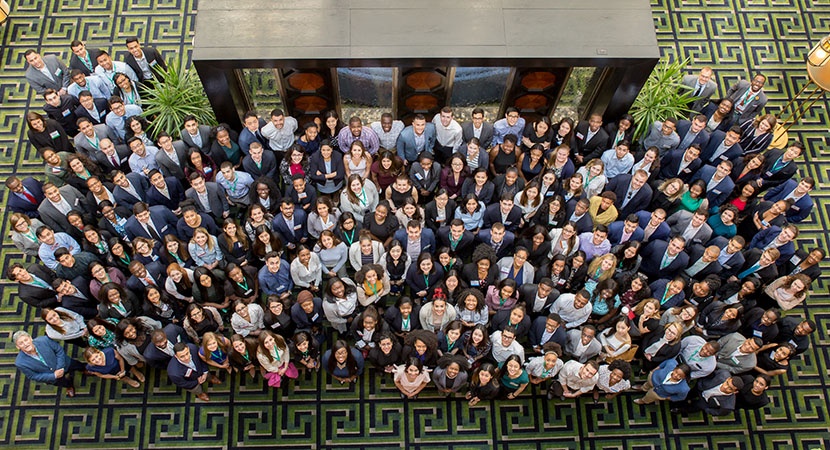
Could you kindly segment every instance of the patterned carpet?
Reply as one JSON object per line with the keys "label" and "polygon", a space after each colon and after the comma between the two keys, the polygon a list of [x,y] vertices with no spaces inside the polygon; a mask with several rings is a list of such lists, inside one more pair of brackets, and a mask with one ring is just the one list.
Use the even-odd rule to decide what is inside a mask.
{"label": "patterned carpet", "polygon": [[[574,403],[549,402],[535,388],[516,401],[484,403],[470,409],[463,400],[443,399],[428,391],[417,401],[402,402],[389,377],[364,376],[356,386],[343,387],[324,376],[310,375],[281,392],[263,388],[261,382],[235,376],[211,391],[212,403],[196,403],[191,395],[176,392],[164,377],[154,372],[140,391],[90,377],[83,381],[75,399],[56,398],[54,387],[26,382],[12,367],[16,349],[10,341],[11,332],[24,326],[38,336],[43,330],[33,310],[16,299],[16,290],[5,284],[0,305],[0,444],[20,449],[69,448],[304,448],[406,448],[415,449],[518,448],[819,449],[830,443],[830,406],[826,378],[829,361],[827,327],[830,322],[830,302],[826,280],[821,280],[803,310],[820,325],[813,337],[814,348],[795,364],[782,385],[780,377],[771,391],[773,402],[765,411],[715,418],[693,415],[687,418],[672,415],[665,406],[640,408],[627,395],[595,405],[587,398]],[[12,0],[12,19],[1,29],[0,92],[0,180],[11,174],[41,174],[41,164],[25,139],[24,113],[43,104],[25,84],[23,51],[31,47],[46,53],[59,53],[68,62],[70,40],[85,39],[90,47],[113,48],[121,58],[124,38],[137,35],[169,56],[189,54],[196,4],[194,0]],[[768,76],[769,111],[775,112],[805,83],[804,58],[808,49],[830,29],[830,3],[826,0],[653,0],[655,22],[663,54],[692,56],[694,67],[713,65],[721,92],[738,79],[760,70]],[[828,197],[830,154],[827,149],[827,100],[823,100],[792,130],[809,148],[801,174],[815,176],[821,191],[812,196],[820,202],[812,218],[803,224],[800,245],[827,247],[830,216]],[[7,239],[2,246],[3,265],[22,258]],[[4,215],[1,227],[5,236],[8,225]]]}

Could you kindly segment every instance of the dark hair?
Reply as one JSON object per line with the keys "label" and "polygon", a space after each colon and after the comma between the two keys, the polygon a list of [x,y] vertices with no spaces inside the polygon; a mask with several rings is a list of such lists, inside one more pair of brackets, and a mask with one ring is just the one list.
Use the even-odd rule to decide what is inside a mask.
{"label": "dark hair", "polygon": [[346,367],[350,376],[356,375],[358,371],[357,361],[352,354],[351,349],[347,342],[342,339],[338,339],[333,344],[329,355],[327,367],[328,372],[332,372],[336,369],[337,363],[335,356],[336,352],[341,349],[346,349],[347,354]]}

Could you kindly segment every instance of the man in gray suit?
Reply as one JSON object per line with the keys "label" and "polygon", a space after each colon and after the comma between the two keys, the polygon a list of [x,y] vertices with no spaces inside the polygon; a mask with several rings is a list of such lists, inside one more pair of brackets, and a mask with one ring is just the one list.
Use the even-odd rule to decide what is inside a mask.
{"label": "man in gray suit", "polygon": [[680,235],[686,239],[687,245],[695,244],[706,245],[711,238],[713,232],[711,228],[707,223],[709,215],[705,209],[700,209],[693,213],[685,210],[681,210],[668,217],[666,223],[670,226],[671,236]]}
{"label": "man in gray suit", "polygon": [[217,224],[221,224],[224,218],[228,217],[229,213],[229,205],[226,198],[225,192],[221,185],[214,182],[206,182],[205,178],[198,172],[191,173],[189,180],[191,188],[187,189],[185,194],[187,198],[193,200],[195,205],[199,212],[208,214],[213,217]]}
{"label": "man in gray suit", "polygon": [[707,66],[702,68],[697,76],[693,75],[685,75],[682,80],[682,84],[689,87],[693,96],[697,97],[689,107],[692,111],[699,112],[708,104],[710,99],[715,93],[717,89],[717,83],[712,79],[713,75],[713,69]]}
{"label": "man in gray suit", "polygon": [[113,140],[109,133],[109,128],[104,124],[93,125],[89,119],[85,117],[77,118],[77,125],[80,132],[74,136],[74,145],[77,152],[95,158],[96,153],[100,152],[100,139],[108,139]]}
{"label": "man in gray suit", "polygon": [[196,117],[192,115],[189,115],[184,118],[184,128],[180,132],[180,136],[182,140],[188,148],[194,147],[204,151],[209,151],[211,143],[210,136],[211,127],[206,125],[200,125]]}
{"label": "man in gray suit", "polygon": [[164,131],[158,135],[157,140],[159,151],[156,155],[156,161],[162,174],[166,177],[175,177],[185,186],[187,185],[184,170],[187,163],[187,146],[182,140],[173,141],[172,137]]}
{"label": "man in gray suit", "polygon": [[734,107],[734,114],[737,120],[737,125],[745,121],[754,117],[759,114],[767,102],[767,97],[763,90],[767,77],[759,73],[752,78],[751,82],[746,80],[741,80],[727,90],[726,97],[733,101]]}
{"label": "man in gray suit", "polygon": [[30,49],[23,54],[28,64],[25,75],[28,82],[38,95],[43,95],[46,89],[52,88],[61,95],[67,94],[67,89],[71,82],[68,69],[63,62],[59,60],[53,55],[47,55],[42,57],[37,51]]}
{"label": "man in gray suit", "polygon": [[91,223],[90,211],[85,196],[79,191],[73,187],[68,185],[59,188],[49,181],[43,184],[43,191],[45,199],[38,208],[41,220],[55,230],[65,232],[71,227],[65,215],[73,210],[80,212],[84,217],[85,223],[88,219]]}
{"label": "man in gray suit", "polygon": [[475,137],[479,139],[482,148],[486,150],[490,148],[493,135],[493,125],[484,121],[484,113],[483,109],[478,107],[472,110],[471,120],[462,124],[462,134],[463,142],[465,143],[469,142],[471,138]]}
{"label": "man in gray suit", "polygon": [[725,370],[734,375],[745,373],[753,369],[756,365],[757,359],[756,354],[760,349],[763,344],[762,340],[757,337],[746,338],[739,333],[731,333],[719,339],[718,342],[721,348],[717,354],[717,370]]}

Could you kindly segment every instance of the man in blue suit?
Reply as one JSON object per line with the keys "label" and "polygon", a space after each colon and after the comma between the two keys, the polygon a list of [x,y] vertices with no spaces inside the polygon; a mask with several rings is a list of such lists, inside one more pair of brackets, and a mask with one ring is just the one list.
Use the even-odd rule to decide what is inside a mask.
{"label": "man in blue suit", "polygon": [[178,342],[173,348],[175,355],[168,364],[167,369],[168,376],[171,382],[178,387],[189,391],[193,393],[201,400],[206,402],[210,399],[202,385],[208,380],[211,384],[219,384],[222,382],[214,375],[210,374],[208,365],[197,356],[199,349],[196,345],[182,342]]}
{"label": "man in blue suit", "polygon": [[31,177],[24,178],[22,181],[15,176],[11,176],[4,181],[6,186],[10,191],[7,204],[10,211],[24,214],[31,218],[39,218],[38,207],[45,198],[42,189],[42,184],[38,181]]}
{"label": "man in blue suit", "polygon": [[615,205],[620,215],[625,217],[639,211],[646,210],[651,201],[653,192],[651,187],[646,184],[649,174],[640,168],[633,174],[621,174],[611,179],[605,187],[605,191],[610,191],[615,193],[616,197]]}
{"label": "man in blue suit", "polygon": [[745,258],[742,251],[746,244],[745,239],[740,236],[735,236],[730,239],[720,236],[712,239],[711,244],[716,246],[720,249],[720,253],[718,257],[718,261],[722,268],[721,275],[724,279],[731,276],[736,275],[743,266],[745,262]]}
{"label": "man in blue suit", "polygon": [[706,147],[710,139],[710,135],[705,129],[708,120],[706,116],[702,114],[698,114],[691,120],[682,120],[678,121],[676,131],[680,139],[679,145],[673,149],[684,150],[694,143],[702,147]]}
{"label": "man in blue suit", "polygon": [[84,364],[68,356],[61,345],[46,336],[42,336],[34,339],[26,332],[21,330],[13,333],[13,340],[19,352],[15,360],[15,366],[28,378],[34,381],[53,385],[65,388],[68,397],[74,397],[75,393],[72,372],[76,370],[83,370]]}
{"label": "man in blue suit", "polygon": [[171,323],[160,329],[154,330],[151,334],[151,340],[154,345],[148,345],[144,350],[143,355],[147,363],[152,367],[159,369],[166,369],[170,361],[175,355],[173,349],[175,345],[181,342],[190,343],[187,335],[183,328],[175,324]]}
{"label": "man in blue suit", "polygon": [[670,233],[670,227],[666,222],[667,215],[665,210],[658,208],[650,213],[647,211],[638,211],[636,214],[639,220],[639,227],[643,229],[644,233],[644,242],[648,242],[652,240],[667,240]]}
{"label": "man in blue suit", "polygon": [[273,229],[278,235],[286,247],[293,252],[300,245],[305,243],[308,238],[306,223],[306,213],[302,208],[295,205],[290,197],[284,197],[281,201],[280,208],[281,214],[275,216],[272,221],[272,225]]}
{"label": "man in blue suit", "polygon": [[641,253],[642,259],[640,270],[651,279],[672,279],[688,266],[689,260],[689,256],[684,252],[685,244],[685,239],[680,236],[675,236],[669,241],[658,240],[649,242],[644,248]]}
{"label": "man in blue suit", "polygon": [[513,233],[506,230],[503,224],[499,223],[495,223],[490,229],[484,229],[480,230],[476,237],[477,241],[487,245],[494,249],[497,260],[509,255],[512,255],[513,251],[513,244],[515,240],[515,236]]}
{"label": "man in blue suit", "polygon": [[243,122],[245,126],[239,135],[239,139],[238,143],[240,148],[245,155],[249,155],[250,144],[254,142],[259,142],[264,149],[270,150],[268,139],[263,136],[261,132],[262,128],[266,125],[266,121],[258,117],[257,113],[254,111],[248,111],[243,118]]}
{"label": "man in blue suit", "polygon": [[131,173],[125,174],[120,171],[113,171],[110,175],[115,186],[113,193],[116,203],[131,210],[135,204],[147,201],[146,193],[149,188],[149,179],[138,173]]}
{"label": "man in blue suit", "polygon": [[147,198],[147,203],[153,206],[160,205],[170,210],[175,214],[180,214],[181,212],[179,205],[181,201],[185,200],[185,191],[181,183],[174,177],[165,177],[158,169],[151,169],[148,173],[151,185],[146,194]]}
{"label": "man in blue suit", "polygon": [[139,297],[143,297],[147,286],[154,286],[160,288],[164,286],[166,277],[165,266],[159,261],[152,261],[146,265],[134,259],[128,266],[131,275],[126,282],[126,286],[129,291],[136,293]]}
{"label": "man in blue suit", "polygon": [[631,214],[624,219],[624,221],[616,221],[610,224],[609,227],[608,238],[612,245],[614,246],[631,241],[643,242],[644,238],[644,231],[639,225],[639,217],[635,214]]}
{"label": "man in blue suit", "polygon": [[168,209],[160,205],[150,207],[146,203],[140,202],[133,207],[133,216],[128,219],[124,229],[131,240],[138,236],[161,242],[164,236],[168,234],[172,234],[177,235],[176,228],[178,220],[174,214]]}
{"label": "man in blue suit", "polygon": [[496,223],[502,223],[507,231],[516,233],[521,225],[522,217],[521,209],[517,206],[515,206],[513,196],[509,194],[502,194],[498,204],[492,204],[487,207],[483,215],[483,228],[491,228]]}
{"label": "man in blue suit", "polygon": [[732,161],[726,160],[721,162],[715,167],[707,165],[703,167],[692,177],[691,182],[701,180],[707,183],[706,192],[706,197],[708,201],[709,210],[712,210],[724,203],[735,188],[734,182],[729,175],[731,172],[733,165]]}
{"label": "man in blue suit", "polygon": [[661,160],[661,165],[659,173],[659,179],[664,180],[675,178],[681,179],[684,183],[688,183],[702,164],[699,156],[701,152],[701,147],[697,144],[693,144],[685,149],[679,149],[668,151]]}
{"label": "man in blue suit", "polygon": [[417,114],[413,120],[411,125],[405,128],[398,137],[396,145],[398,156],[408,165],[416,161],[419,154],[424,151],[432,152],[433,150],[436,138],[436,132],[435,127],[432,123],[428,123],[423,115]]}
{"label": "man in blue suit", "polygon": [[400,229],[395,233],[394,237],[403,244],[404,251],[411,256],[415,255],[411,260],[416,261],[419,254],[423,252],[435,253],[437,249],[434,233],[430,229],[422,227],[418,221],[413,220],[406,224],[406,229]]}
{"label": "man in blue suit", "polygon": [[780,257],[776,260],[777,265],[781,265],[792,257],[795,253],[794,240],[799,236],[799,230],[797,226],[793,224],[788,224],[783,227],[779,227],[774,225],[757,233],[752,239],[748,248],[751,249],[755,248],[763,250],[770,248],[777,248],[780,253]]}
{"label": "man in blue suit", "polygon": [[764,199],[771,202],[775,202],[788,199],[792,199],[794,203],[786,213],[787,221],[791,223],[800,223],[809,216],[812,210],[814,203],[809,193],[815,187],[815,180],[811,177],[804,177],[798,182],[792,179],[787,180],[786,182],[771,189],[765,194]]}
{"label": "man in blue suit", "polygon": [[712,133],[708,145],[704,147],[700,157],[704,164],[715,164],[719,161],[729,160],[733,162],[743,156],[743,150],[739,142],[742,134],[740,126],[734,125],[726,132],[718,130]]}

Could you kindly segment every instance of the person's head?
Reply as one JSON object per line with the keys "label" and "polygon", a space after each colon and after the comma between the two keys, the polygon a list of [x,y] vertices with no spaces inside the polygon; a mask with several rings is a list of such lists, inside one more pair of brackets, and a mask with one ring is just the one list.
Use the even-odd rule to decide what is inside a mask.
{"label": "person's head", "polygon": [[487,362],[482,364],[473,374],[471,380],[474,385],[479,385],[483,386],[493,383],[497,376],[498,371],[496,366],[491,363]]}
{"label": "person's head", "polygon": [[581,379],[590,379],[596,376],[599,367],[598,363],[594,360],[590,360],[585,363],[581,368],[578,374]]}
{"label": "person's head", "polygon": [[513,153],[516,149],[519,139],[515,134],[509,133],[504,137],[501,148],[503,152],[508,154]]}
{"label": "person's head", "polygon": [[509,126],[514,126],[518,123],[520,116],[519,112],[516,108],[511,106],[506,109],[505,113],[505,117]]}
{"label": "person's head", "polygon": [[686,379],[690,376],[691,372],[691,368],[687,364],[683,363],[677,365],[670,374],[670,379],[675,382],[678,382]]}
{"label": "person's head", "polygon": [[661,132],[664,136],[668,136],[672,135],[675,131],[677,126],[677,120],[673,118],[668,118],[663,121],[661,128]]}
{"label": "person's head", "polygon": [[308,290],[301,290],[297,295],[297,303],[306,314],[310,314],[314,311],[315,307],[313,294]]}
{"label": "person's head", "polygon": [[348,126],[351,132],[354,137],[360,137],[362,132],[363,128],[362,122],[360,118],[356,116],[354,116],[349,119]]}
{"label": "person's head", "polygon": [[517,327],[514,325],[507,325],[501,332],[501,345],[506,348],[511,346],[515,340],[517,331]]}
{"label": "person's head", "polygon": [[583,289],[574,294],[573,305],[575,309],[580,309],[584,307],[589,303],[591,295],[587,290]]}
{"label": "person's head", "polygon": [[270,251],[265,257],[266,264],[268,271],[275,274],[279,272],[281,263],[281,259],[279,254],[275,251]]}
{"label": "person's head", "polygon": [[603,123],[602,115],[598,113],[593,113],[589,116],[588,123],[589,129],[593,132],[597,132]]}

